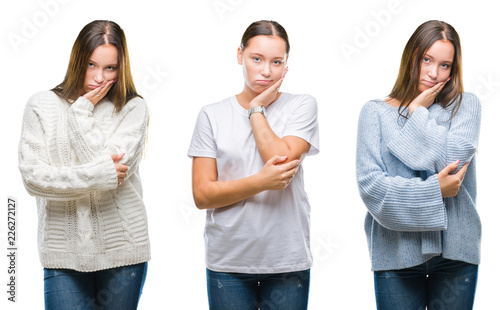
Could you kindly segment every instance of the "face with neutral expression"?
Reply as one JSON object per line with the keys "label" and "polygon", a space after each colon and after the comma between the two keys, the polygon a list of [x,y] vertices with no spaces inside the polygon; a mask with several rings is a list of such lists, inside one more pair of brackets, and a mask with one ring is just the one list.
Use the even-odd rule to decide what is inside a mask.
{"label": "face with neutral expression", "polygon": [[425,53],[421,64],[418,91],[422,92],[436,85],[437,83],[445,81],[450,75],[452,66],[454,59],[454,46],[449,40],[436,40],[433,44]]}
{"label": "face with neutral expression", "polygon": [[111,44],[103,44],[96,47],[90,58],[85,77],[83,91],[84,94],[89,92],[103,84],[118,77],[118,73],[117,69],[118,63],[118,52],[116,47]]}
{"label": "face with neutral expression", "polygon": [[280,36],[259,35],[250,39],[247,45],[243,51],[238,47],[238,63],[243,66],[243,72],[245,83],[245,91],[251,90],[256,93],[260,93],[278,81],[284,73],[288,56],[286,52],[286,43]]}

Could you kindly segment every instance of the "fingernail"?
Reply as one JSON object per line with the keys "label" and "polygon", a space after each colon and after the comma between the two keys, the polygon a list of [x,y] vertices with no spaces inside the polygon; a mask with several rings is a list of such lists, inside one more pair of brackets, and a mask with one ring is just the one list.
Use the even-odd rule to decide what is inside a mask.
{"label": "fingernail", "polygon": [[460,162],[460,160],[457,160],[455,163],[457,166]]}
{"label": "fingernail", "polygon": [[121,156],[123,157],[125,154],[124,152]]}

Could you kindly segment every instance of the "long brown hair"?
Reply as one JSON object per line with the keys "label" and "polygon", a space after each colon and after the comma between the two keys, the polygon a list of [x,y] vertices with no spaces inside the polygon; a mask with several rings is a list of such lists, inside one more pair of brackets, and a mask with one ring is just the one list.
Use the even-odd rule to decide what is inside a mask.
{"label": "long brown hair", "polygon": [[80,32],[73,46],[66,74],[62,83],[52,89],[61,98],[71,103],[78,98],[82,94],[84,81],[90,58],[93,52],[99,45],[106,44],[112,44],[118,49],[118,64],[117,68],[118,76],[117,80],[105,96],[114,103],[115,111],[119,112],[130,99],[139,96],[134,85],[130,67],[128,52],[125,35],[119,25],[112,21],[96,20],[86,25]]}
{"label": "long brown hair", "polygon": [[434,102],[440,104],[443,108],[447,108],[455,102],[450,119],[455,115],[459,108],[462,100],[463,87],[462,72],[462,56],[459,35],[452,26],[443,21],[431,20],[422,24],[418,27],[410,38],[405,47],[402,57],[398,76],[395,84],[389,96],[400,101],[399,114],[406,119],[408,113],[404,114],[412,100],[419,95],[418,88],[420,77],[421,64],[425,54],[430,47],[438,40],[445,40],[451,42],[454,47],[454,57],[451,69],[451,78],[439,93]]}

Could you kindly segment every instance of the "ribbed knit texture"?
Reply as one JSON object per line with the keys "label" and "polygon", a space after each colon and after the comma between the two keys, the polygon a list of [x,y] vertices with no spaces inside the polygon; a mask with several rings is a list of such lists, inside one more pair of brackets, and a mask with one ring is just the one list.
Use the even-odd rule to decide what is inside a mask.
{"label": "ribbed knit texture", "polygon": [[[39,224],[39,254],[43,266],[47,268],[64,268],[87,272],[140,263],[150,260],[150,249],[146,213],[142,197],[142,188],[138,168],[145,138],[149,114],[146,104],[141,98],[131,99],[119,113],[115,113],[113,104],[105,98],[95,106],[83,96],[70,105],[50,91],[38,93],[31,97],[25,109],[21,139],[19,145],[19,166],[25,187],[30,194],[37,197]],[[119,162],[129,166],[126,180],[117,188],[117,172],[110,155],[124,153],[124,158]]]}
{"label": "ribbed knit texture", "polygon": [[[470,93],[464,93],[462,103],[456,115],[450,120],[452,108],[444,109],[435,103],[428,109],[421,107],[414,111],[408,121],[398,115],[398,108],[389,105],[381,100],[374,100],[365,104],[360,114],[358,130],[357,155],[356,161],[358,185],[361,197],[368,210],[365,220],[365,228],[373,270],[389,270],[407,268],[420,264],[434,256],[441,255],[446,258],[479,265],[480,255],[481,223],[475,207],[476,195],[476,153],[479,135],[481,107],[478,98]],[[457,196],[449,198],[442,199],[437,173],[449,164],[459,159],[460,164],[456,171],[469,161],[469,167]]]}

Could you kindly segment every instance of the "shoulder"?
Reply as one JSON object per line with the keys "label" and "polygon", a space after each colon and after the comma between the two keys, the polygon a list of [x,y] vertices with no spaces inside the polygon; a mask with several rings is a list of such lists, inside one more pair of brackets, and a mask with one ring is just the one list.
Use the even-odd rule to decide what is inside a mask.
{"label": "shoulder", "polygon": [[455,116],[453,117],[454,119],[457,115],[460,119],[464,117],[468,119],[479,119],[481,114],[481,106],[479,98],[475,94],[468,92],[464,92],[460,101],[459,99],[454,102],[447,108],[442,108],[446,113],[450,113],[455,108],[457,104],[460,104],[457,111]]}
{"label": "shoulder", "polygon": [[206,105],[201,108],[199,114],[204,114],[208,116],[208,117],[212,117],[219,116],[224,117],[228,114],[226,113],[231,113],[232,109],[232,105],[231,101],[236,100],[234,96],[233,96],[222,100],[218,102],[212,103]]}
{"label": "shoulder", "polygon": [[315,117],[318,113],[318,106],[316,100],[313,96],[306,94],[299,94],[281,93],[280,97],[276,102],[272,104],[275,112],[284,115],[305,115],[311,117]]}
{"label": "shoulder", "polygon": [[312,96],[308,94],[298,94],[282,93],[281,96],[283,96],[283,101],[287,103],[287,104],[306,105],[313,106],[317,106],[317,102],[315,98]]}
{"label": "shoulder", "polygon": [[469,92],[464,92],[462,95],[462,103],[460,104],[465,104],[471,106],[475,108],[479,108],[479,110],[481,106],[479,98],[474,94]]}
{"label": "shoulder", "polygon": [[138,96],[131,99],[125,104],[124,109],[128,107],[129,109],[138,107],[144,109],[148,109],[146,101],[142,98]]}
{"label": "shoulder", "polygon": [[70,106],[69,104],[59,97],[52,91],[41,91],[34,94],[29,98],[25,108],[25,112],[32,111],[39,115],[52,116],[56,116],[62,107],[62,105]]}
{"label": "shoulder", "polygon": [[231,105],[231,101],[234,100],[236,100],[235,96],[230,96],[232,97],[229,97],[217,102],[208,104],[204,106],[203,106],[201,110],[208,111],[212,110],[227,109],[227,107]]}
{"label": "shoulder", "polygon": [[362,107],[360,113],[360,115],[370,114],[371,115],[380,115],[385,113],[390,110],[391,106],[386,103],[382,100],[378,99],[374,99],[365,103]]}
{"label": "shoulder", "polygon": [[46,91],[41,91],[34,94],[29,98],[28,103],[29,105],[34,106],[35,106],[46,103],[53,103],[58,102],[63,100],[57,96],[53,91],[48,90]]}
{"label": "shoulder", "polygon": [[133,98],[128,101],[120,112],[120,114],[127,114],[131,113],[136,114],[141,114],[139,115],[145,114],[149,117],[149,111],[148,106],[146,102],[143,98],[137,96]]}

